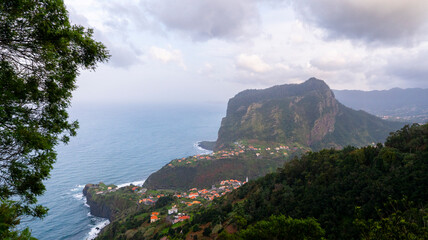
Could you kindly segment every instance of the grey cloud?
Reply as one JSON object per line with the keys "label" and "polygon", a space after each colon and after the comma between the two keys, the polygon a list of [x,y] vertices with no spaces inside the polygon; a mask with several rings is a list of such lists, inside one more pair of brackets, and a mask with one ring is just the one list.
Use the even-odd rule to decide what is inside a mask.
{"label": "grey cloud", "polygon": [[138,57],[142,53],[137,49],[131,47],[133,46],[117,46],[113,45],[110,47],[108,47],[112,56],[110,61],[109,64],[111,64],[116,67],[125,68],[127,68],[133,65],[142,63]]}
{"label": "grey cloud", "polygon": [[300,0],[294,0],[293,5],[301,18],[305,21],[309,22],[327,30],[328,37],[335,39],[349,39],[376,45],[381,44],[386,44],[391,45],[402,44],[409,45],[418,43],[426,35],[428,15],[428,1],[424,0],[402,1],[404,0]]}
{"label": "grey cloud", "polygon": [[149,12],[168,28],[189,34],[193,40],[205,40],[214,38],[231,39],[235,39],[252,34],[256,31],[259,21],[259,16],[256,7],[256,3],[252,0],[218,0],[214,1],[210,0],[183,0],[179,1],[158,0],[145,2]]}
{"label": "grey cloud", "polygon": [[69,17],[72,24],[82,25],[83,26],[87,26],[89,25],[88,20],[86,17],[78,13],[74,8],[68,7],[67,6],[67,10],[69,11]]}
{"label": "grey cloud", "polygon": [[[98,29],[94,29],[94,35],[95,39],[104,43],[112,56],[108,63],[115,67],[126,68],[138,63],[139,63],[138,55],[142,54],[140,51],[131,45],[127,45],[119,46],[114,45],[104,33]],[[69,8],[69,15],[72,23],[88,27],[89,25],[88,19],[84,16],[76,12],[73,8]]]}
{"label": "grey cloud", "polygon": [[94,36],[97,41],[101,41],[106,46],[110,53],[111,57],[108,63],[110,65],[121,68],[127,68],[133,65],[140,64],[141,62],[139,56],[143,55],[143,52],[131,43],[125,41],[125,40],[118,44],[116,44],[110,40],[110,37],[108,37],[108,33],[104,33],[95,29],[94,32]]}
{"label": "grey cloud", "polygon": [[149,21],[146,17],[147,13],[143,7],[138,4],[118,2],[107,2],[104,8],[108,13],[109,19],[105,19],[105,24],[115,29],[121,30],[122,31],[134,27],[140,30],[143,29],[149,29],[150,25]]}
{"label": "grey cloud", "polygon": [[394,56],[394,59],[389,60],[388,64],[385,68],[386,74],[394,76],[399,78],[409,83],[408,85],[415,87],[428,87],[428,50],[424,50],[419,52],[415,54]]}

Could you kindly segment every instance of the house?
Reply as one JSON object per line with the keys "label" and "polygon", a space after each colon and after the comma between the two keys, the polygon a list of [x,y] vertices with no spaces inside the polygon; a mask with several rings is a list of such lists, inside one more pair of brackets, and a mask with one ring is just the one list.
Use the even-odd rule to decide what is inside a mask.
{"label": "house", "polygon": [[155,222],[159,220],[158,216],[151,216],[150,220],[150,224],[151,223]]}
{"label": "house", "polygon": [[168,209],[168,214],[170,215],[176,213],[178,213],[178,210],[175,205],[170,209]]}
{"label": "house", "polygon": [[199,196],[200,195],[196,192],[194,193],[190,193],[189,196],[190,199],[193,199]]}
{"label": "house", "polygon": [[159,212],[152,212],[150,220],[150,224],[151,223],[158,221],[159,219],[158,214],[159,216]]}
{"label": "house", "polygon": [[176,216],[176,217],[172,222],[173,224],[184,221],[190,219],[190,216],[184,215],[180,216]]}
{"label": "house", "polygon": [[147,198],[139,200],[139,203],[143,203],[147,205],[151,205],[155,203],[155,201],[149,198]]}

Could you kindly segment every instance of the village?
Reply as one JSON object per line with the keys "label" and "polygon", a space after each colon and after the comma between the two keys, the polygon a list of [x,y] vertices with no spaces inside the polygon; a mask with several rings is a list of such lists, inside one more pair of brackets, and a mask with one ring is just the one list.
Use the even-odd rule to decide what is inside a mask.
{"label": "village", "polygon": [[279,144],[268,145],[256,144],[251,144],[240,142],[235,142],[233,146],[226,150],[217,151],[210,154],[202,155],[196,155],[183,158],[177,159],[172,160],[166,167],[189,166],[196,165],[198,162],[210,160],[226,159],[241,156],[239,155],[244,155],[247,157],[252,157],[261,158],[264,156],[273,155],[277,157],[283,157],[287,158],[291,154],[300,150],[307,151],[301,146],[296,145],[291,147]]}
{"label": "village", "polygon": [[[196,188],[192,188],[187,191],[180,191],[164,189],[160,190],[150,189],[132,185],[120,188],[114,185],[97,184],[93,184],[91,188],[95,198],[104,199],[120,197],[122,201],[126,201],[128,206],[136,205],[138,209],[146,209],[140,217],[149,218],[151,223],[162,222],[176,224],[187,220],[191,218],[190,212],[194,212],[197,208],[238,188],[248,182],[248,176],[245,180],[227,179],[218,182],[209,189],[207,188],[200,189]],[[273,157],[288,158],[297,151],[308,151],[304,147],[297,145],[288,146],[280,144],[259,144],[244,142],[236,142],[227,150],[223,150],[204,155],[197,155],[173,160],[164,167],[172,167],[185,166],[192,167],[199,163],[206,161],[212,161],[222,159],[232,159],[238,157],[261,159],[265,157]]]}
{"label": "village", "polygon": [[[187,191],[179,192],[171,190],[151,190],[138,186],[133,186],[133,185],[120,188],[114,185],[106,185],[102,183],[92,185],[91,188],[95,196],[106,197],[118,194],[123,198],[133,202],[140,208],[145,208],[149,210],[156,208],[156,211],[151,212],[150,217],[150,223],[153,223],[163,219],[167,222],[174,224],[187,220],[191,217],[188,213],[200,206],[203,205],[236,189],[248,182],[248,177],[245,181],[241,181],[234,179],[223,180],[209,189],[202,189],[192,188]],[[156,203],[163,198],[167,198],[171,200],[169,204],[158,209]]]}
{"label": "village", "polygon": [[[214,199],[222,196],[238,188],[247,182],[249,180],[242,182],[238,180],[230,179],[221,181],[219,185],[213,185],[211,189],[202,189],[192,188],[187,191],[183,192],[176,192],[173,196],[176,200],[171,206],[171,207],[167,209],[167,213],[163,214],[159,212],[152,212],[150,218],[150,223],[153,223],[161,219],[161,215],[167,221],[173,224],[184,221],[191,218],[187,214],[194,206],[198,206]],[[154,195],[150,194],[145,197],[139,200],[137,204],[154,205],[158,199],[165,196],[165,194]],[[137,191],[138,187],[132,187]],[[147,190],[143,188],[139,192]]]}

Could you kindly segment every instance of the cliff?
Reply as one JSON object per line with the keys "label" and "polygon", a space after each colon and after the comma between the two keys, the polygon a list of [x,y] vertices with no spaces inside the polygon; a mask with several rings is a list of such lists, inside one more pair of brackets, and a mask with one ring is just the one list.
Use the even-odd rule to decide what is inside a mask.
{"label": "cliff", "polygon": [[389,133],[400,128],[404,124],[385,121],[362,111],[356,111],[346,107],[336,100],[333,92],[324,81],[312,78],[301,84],[287,84],[260,90],[245,90],[229,100],[226,117],[222,121],[219,131],[215,150],[226,149],[236,141],[245,140],[254,140],[287,144],[298,143],[316,150],[324,148],[341,148],[347,145],[362,146],[378,142],[383,142]]}
{"label": "cliff", "polygon": [[87,199],[87,204],[89,205],[91,214],[98,217],[107,218],[112,221],[120,214],[131,207],[135,206],[135,202],[138,200],[130,197],[134,195],[130,187],[117,188],[115,185],[106,185],[102,183],[97,184],[86,184],[83,190],[83,194]]}
{"label": "cliff", "polygon": [[113,217],[112,209],[111,211],[110,207],[102,202],[94,200],[93,194],[95,194],[94,191],[90,191],[90,189],[95,187],[97,185],[91,184],[86,184],[83,190],[83,195],[86,196],[87,202],[87,203],[90,207],[90,213],[95,216],[109,219],[111,221],[113,220],[112,215]]}

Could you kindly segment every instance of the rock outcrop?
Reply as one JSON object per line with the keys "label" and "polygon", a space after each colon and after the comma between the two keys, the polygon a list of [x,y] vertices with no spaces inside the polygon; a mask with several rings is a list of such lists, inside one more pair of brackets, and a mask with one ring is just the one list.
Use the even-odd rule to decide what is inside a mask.
{"label": "rock outcrop", "polygon": [[113,219],[113,212],[108,205],[101,201],[95,201],[93,196],[94,192],[89,190],[92,188],[96,187],[98,185],[94,184],[86,184],[83,190],[83,195],[86,196],[87,202],[90,208],[90,213],[95,216],[109,219],[111,222]]}
{"label": "rock outcrop", "polygon": [[403,123],[390,122],[382,120],[363,111],[356,111],[346,107],[336,100],[333,92],[324,81],[312,78],[301,84],[287,84],[260,90],[245,90],[229,100],[227,114],[222,121],[217,140],[215,150],[227,149],[233,142],[243,140],[254,140],[287,144],[298,143],[316,150],[323,148],[341,148],[347,145],[361,146],[384,141],[389,133],[402,127]]}

